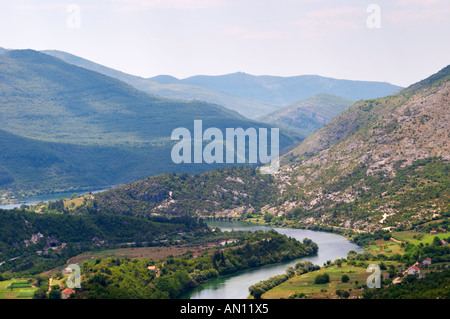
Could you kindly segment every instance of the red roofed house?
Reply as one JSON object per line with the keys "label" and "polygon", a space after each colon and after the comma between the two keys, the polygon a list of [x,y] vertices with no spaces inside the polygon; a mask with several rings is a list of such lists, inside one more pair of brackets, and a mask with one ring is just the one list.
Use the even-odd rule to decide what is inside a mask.
{"label": "red roofed house", "polygon": [[63,299],[67,299],[69,298],[71,294],[75,293],[75,291],[71,289],[67,288],[63,290],[61,294],[62,298]]}
{"label": "red roofed house", "polygon": [[430,257],[426,257],[428,258],[424,259],[422,263],[425,265],[430,265],[431,263],[431,258]]}
{"label": "red roofed house", "polygon": [[419,268],[415,266],[412,266],[406,270],[406,273],[409,275],[413,275],[418,274],[420,273],[420,269]]}

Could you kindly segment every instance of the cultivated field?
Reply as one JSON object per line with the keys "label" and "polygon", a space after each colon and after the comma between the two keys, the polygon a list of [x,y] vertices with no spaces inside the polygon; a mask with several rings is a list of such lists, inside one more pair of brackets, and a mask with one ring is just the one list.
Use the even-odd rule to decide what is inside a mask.
{"label": "cultivated field", "polygon": [[34,292],[37,288],[31,286],[26,279],[12,279],[14,280],[0,281],[0,299],[32,299]]}

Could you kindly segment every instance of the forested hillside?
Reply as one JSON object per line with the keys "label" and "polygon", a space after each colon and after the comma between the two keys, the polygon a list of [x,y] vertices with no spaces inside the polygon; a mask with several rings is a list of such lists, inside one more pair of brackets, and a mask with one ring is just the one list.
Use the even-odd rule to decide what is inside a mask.
{"label": "forested hillside", "polygon": [[[294,239],[279,234],[274,231],[251,234],[244,238],[244,244],[240,247],[223,250],[216,250],[212,253],[205,253],[195,258],[189,255],[178,258],[169,258],[163,262],[145,259],[140,260],[127,258],[123,259],[110,258],[86,262],[82,266],[83,280],[84,284],[79,292],[74,296],[77,298],[114,299],[118,298],[123,299],[135,298],[156,299],[179,298],[182,293],[204,282],[209,279],[257,266],[291,260],[300,257],[313,255],[317,253],[317,244],[307,239],[302,243]],[[148,266],[156,266],[157,272],[149,271]]]}
{"label": "forested hillside", "polygon": [[[165,174],[151,177],[104,192],[96,194],[94,201],[98,210],[130,215],[149,215],[154,214],[173,215],[222,216],[239,216],[246,212],[259,211],[266,203],[276,200],[277,189],[272,176],[260,173],[257,169],[249,167],[230,167],[217,169],[212,171],[194,175],[186,174]],[[79,207],[80,212],[85,208]]]}
{"label": "forested hillside", "polygon": [[377,99],[357,102],[281,158],[284,165],[279,172],[269,177],[260,177],[257,173],[244,169],[220,170],[194,176],[186,175],[164,175],[129,185],[98,195],[97,200],[105,208],[108,202],[114,211],[124,213],[143,213],[196,214],[202,216],[218,216],[239,217],[272,215],[276,220],[293,219],[302,226],[323,225],[358,231],[371,232],[381,229],[411,227],[415,220],[430,220],[437,214],[448,212],[449,194],[449,153],[448,137],[450,119],[449,102],[450,77],[441,74],[448,72],[446,68],[426,86],[417,90],[406,90],[396,95]]}
{"label": "forested hillside", "polygon": [[81,252],[109,247],[116,247],[120,244],[133,243],[133,245],[161,245],[164,241],[180,240],[188,238],[193,238],[196,233],[207,234],[211,232],[201,220],[193,219],[186,216],[178,218],[169,219],[160,217],[154,219],[101,213],[94,213],[82,215],[64,214],[55,212],[44,214],[40,214],[19,210],[10,211],[6,210],[0,210],[0,272],[8,271],[35,274],[65,264],[68,259]]}
{"label": "forested hillside", "polygon": [[[0,135],[2,142],[0,146],[0,190],[22,196],[38,192],[42,193],[121,184],[153,175],[170,172],[195,173],[226,165],[218,164],[177,165],[171,160],[171,148],[176,143],[170,139],[174,128],[186,128],[193,134],[194,120],[202,120],[203,131],[212,126],[224,132],[226,128],[262,128],[268,125],[248,120],[239,114],[216,104],[199,101],[184,101],[157,97],[136,89],[126,83],[93,71],[64,62],[57,58],[32,50],[8,50],[0,53],[0,120],[2,124]],[[280,132],[280,150],[295,143],[297,137]]]}

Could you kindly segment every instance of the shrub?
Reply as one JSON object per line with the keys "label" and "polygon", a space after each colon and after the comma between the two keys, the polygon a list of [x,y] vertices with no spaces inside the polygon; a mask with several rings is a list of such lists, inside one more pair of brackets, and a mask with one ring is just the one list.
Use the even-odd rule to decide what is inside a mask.
{"label": "shrub", "polygon": [[344,283],[347,283],[349,280],[350,279],[348,275],[344,275],[341,277],[341,281]]}
{"label": "shrub", "polygon": [[326,273],[322,274],[320,274],[315,277],[315,279],[314,283],[317,284],[325,284],[330,282],[330,279],[328,274]]}

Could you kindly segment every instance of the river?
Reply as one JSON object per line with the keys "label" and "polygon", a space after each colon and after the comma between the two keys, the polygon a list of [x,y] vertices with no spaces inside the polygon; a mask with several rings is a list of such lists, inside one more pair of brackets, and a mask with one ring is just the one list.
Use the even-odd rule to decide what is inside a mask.
{"label": "river", "polygon": [[20,208],[21,204],[29,205],[33,205],[38,203],[58,200],[64,198],[71,198],[74,193],[76,193],[79,195],[84,195],[90,192],[94,194],[99,192],[104,191],[111,189],[112,188],[105,188],[103,189],[89,191],[75,192],[77,191],[46,194],[38,195],[20,200],[18,203],[10,204],[6,204],[0,205],[0,209],[9,209]]}
{"label": "river", "polygon": [[[347,253],[351,250],[362,252],[362,248],[351,242],[343,236],[327,232],[322,232],[299,229],[283,228],[274,228],[262,225],[258,225],[242,222],[231,222],[209,221],[206,223],[211,227],[219,227],[222,231],[239,230],[254,232],[260,230],[268,230],[273,229],[280,233],[301,241],[305,238],[309,238],[318,244],[319,250],[317,256],[310,256],[301,258],[288,262],[264,266],[213,279],[204,284],[197,287],[181,298],[188,299],[245,299],[249,296],[248,287],[260,281],[265,280],[275,275],[283,274],[289,265],[295,265],[296,262],[308,260],[317,265],[321,266],[328,260],[333,261],[338,258],[347,257]],[[57,200],[63,198],[70,198],[73,192],[42,195],[28,198],[17,204],[0,205],[0,209],[12,209],[20,207],[21,204],[31,205],[41,202],[45,202]],[[107,189],[92,191],[93,194]],[[83,194],[88,192],[81,192],[77,194]]]}
{"label": "river", "polygon": [[265,280],[275,275],[283,274],[288,266],[294,266],[296,262],[309,260],[314,264],[321,266],[328,260],[334,261],[336,259],[346,257],[349,251],[353,250],[359,253],[363,252],[363,248],[351,242],[346,238],[337,234],[299,229],[283,228],[273,228],[268,226],[256,225],[243,222],[221,222],[215,221],[207,223],[211,227],[218,227],[223,231],[238,230],[251,231],[266,230],[273,229],[280,233],[301,241],[305,238],[309,238],[318,244],[319,248],[318,254],[315,256],[304,257],[280,264],[268,265],[224,276],[210,280],[206,283],[199,286],[182,297],[185,299],[245,299],[249,296],[248,287],[260,281]]}

